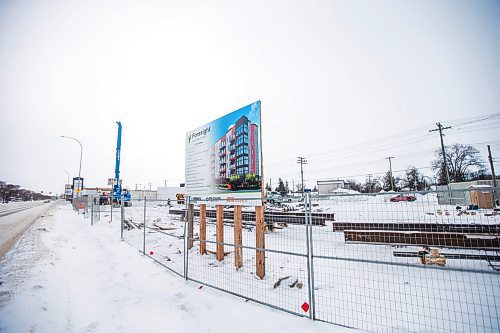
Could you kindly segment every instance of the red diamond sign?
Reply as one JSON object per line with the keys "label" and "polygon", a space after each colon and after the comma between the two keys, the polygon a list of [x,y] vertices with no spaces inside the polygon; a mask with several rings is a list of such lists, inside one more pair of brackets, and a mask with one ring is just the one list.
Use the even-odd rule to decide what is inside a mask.
{"label": "red diamond sign", "polygon": [[152,251],[151,250],[149,254],[151,255],[154,255],[154,252]]}
{"label": "red diamond sign", "polygon": [[310,307],[308,303],[306,302],[304,302],[301,306],[301,307],[304,312],[308,312],[308,311]]}

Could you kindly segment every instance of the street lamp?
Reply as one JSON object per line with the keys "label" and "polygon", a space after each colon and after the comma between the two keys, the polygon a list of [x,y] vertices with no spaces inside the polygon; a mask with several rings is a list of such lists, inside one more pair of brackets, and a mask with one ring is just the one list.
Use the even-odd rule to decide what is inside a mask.
{"label": "street lamp", "polygon": [[65,138],[73,140],[77,142],[80,146],[80,159],[78,177],[79,181],[79,185],[78,192],[77,191],[78,196],[80,196],[80,192],[81,176],[81,172],[82,154],[83,150],[81,142],[75,138],[66,136],[61,136],[61,138]]}

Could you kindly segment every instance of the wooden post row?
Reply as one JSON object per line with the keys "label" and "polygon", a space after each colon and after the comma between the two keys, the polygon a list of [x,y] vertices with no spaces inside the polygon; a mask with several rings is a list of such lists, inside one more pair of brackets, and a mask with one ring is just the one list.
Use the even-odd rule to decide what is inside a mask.
{"label": "wooden post row", "polygon": [[224,242],[224,233],[223,214],[223,210],[224,206],[222,205],[216,205],[216,242],[217,242],[216,249],[216,259],[221,262],[224,258],[224,247],[222,243]]}
{"label": "wooden post row", "polygon": [[256,249],[257,247],[256,254],[256,273],[259,278],[263,279],[265,275],[265,251],[257,249],[265,249],[265,234],[264,211],[264,206],[255,206],[256,214]]}
{"label": "wooden post row", "polygon": [[240,269],[243,265],[242,244],[242,207],[237,205],[238,206],[234,206],[234,237],[235,253],[234,257],[235,261],[235,267]]}
{"label": "wooden post row", "polygon": [[188,209],[188,226],[187,224],[188,230],[188,250],[190,250],[193,246],[193,231],[194,225],[193,227],[194,221],[194,204],[189,204]]}
{"label": "wooden post row", "polygon": [[199,219],[200,227],[200,236],[199,234],[200,243],[199,250],[201,255],[207,254],[206,245],[206,204],[200,204],[200,214]]}

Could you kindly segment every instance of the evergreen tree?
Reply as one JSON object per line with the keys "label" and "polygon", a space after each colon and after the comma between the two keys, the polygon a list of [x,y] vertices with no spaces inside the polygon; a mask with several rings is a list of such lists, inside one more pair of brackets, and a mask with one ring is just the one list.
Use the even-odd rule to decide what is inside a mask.
{"label": "evergreen tree", "polygon": [[409,188],[411,190],[421,190],[423,189],[423,185],[422,176],[417,168],[413,166],[414,167],[409,167],[406,171],[406,173],[405,186]]}
{"label": "evergreen tree", "polygon": [[280,178],[279,177],[278,186],[277,188],[276,186],[276,192],[281,193],[279,194],[284,195],[286,194],[286,190],[285,185],[282,179]]}
{"label": "evergreen tree", "polygon": [[[382,179],[383,185],[383,189],[386,190],[391,190],[391,173],[392,172],[388,171],[387,172],[383,178]],[[396,191],[399,189],[399,184],[401,180],[400,178],[395,178],[393,175],[392,178],[393,190]]]}

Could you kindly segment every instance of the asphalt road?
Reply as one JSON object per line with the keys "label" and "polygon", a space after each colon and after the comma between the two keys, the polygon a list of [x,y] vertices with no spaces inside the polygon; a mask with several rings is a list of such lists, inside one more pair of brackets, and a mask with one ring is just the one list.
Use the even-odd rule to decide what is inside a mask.
{"label": "asphalt road", "polygon": [[35,221],[50,207],[52,203],[45,203],[41,201],[35,202],[25,202],[5,204],[0,204],[0,258],[4,256],[22,235],[29,226]]}

